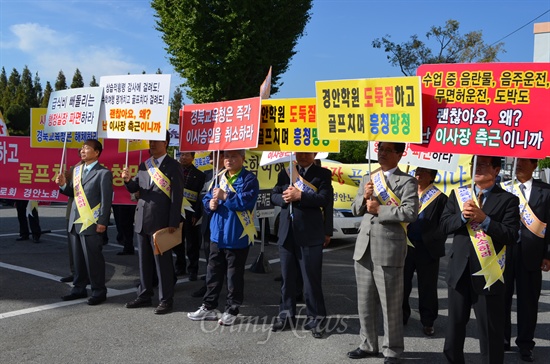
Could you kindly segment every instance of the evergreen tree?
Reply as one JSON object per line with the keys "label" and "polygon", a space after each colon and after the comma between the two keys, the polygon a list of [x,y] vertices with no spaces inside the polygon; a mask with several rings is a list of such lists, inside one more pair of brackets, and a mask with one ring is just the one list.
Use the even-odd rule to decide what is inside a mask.
{"label": "evergreen tree", "polygon": [[96,80],[95,76],[93,75],[92,74],[92,79],[89,85],[91,87],[98,87],[99,85]]}
{"label": "evergreen tree", "polygon": [[2,69],[0,73],[0,110],[3,114],[7,107],[7,101],[3,94],[5,94],[7,89],[8,81],[5,69],[3,66]]}
{"label": "evergreen tree", "polygon": [[43,96],[43,90],[40,81],[40,77],[38,76],[38,72],[36,72],[34,79],[33,85],[34,93],[33,101],[31,107],[35,108],[40,106]]}
{"label": "evergreen tree", "polygon": [[44,91],[43,97],[40,106],[42,108],[47,108],[48,106],[50,96],[53,91],[53,90],[49,81],[47,81]]}
{"label": "evergreen tree", "polygon": [[84,82],[81,73],[78,68],[77,68],[73,77],[72,82],[70,86],[70,88],[80,88],[84,87]]}
{"label": "evergreen tree", "polygon": [[63,90],[67,89],[66,77],[65,76],[62,70],[59,71],[54,87],[55,85],[55,91]]}
{"label": "evergreen tree", "polygon": [[15,102],[16,103],[25,107],[31,108],[35,101],[36,97],[34,91],[34,87],[33,83],[32,74],[26,65],[21,75],[21,82],[17,88]]}
{"label": "evergreen tree", "polygon": [[183,94],[181,89],[178,85],[175,90],[173,96],[170,101],[170,123],[175,124],[179,124],[179,111],[181,108],[183,104]]}

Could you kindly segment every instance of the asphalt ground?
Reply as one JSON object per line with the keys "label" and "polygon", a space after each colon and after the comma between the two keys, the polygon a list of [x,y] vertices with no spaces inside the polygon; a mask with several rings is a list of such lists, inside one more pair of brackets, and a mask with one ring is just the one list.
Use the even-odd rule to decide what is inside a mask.
{"label": "asphalt ground", "polygon": [[[280,283],[273,280],[280,272],[277,246],[272,242],[263,248],[272,272],[264,273],[245,272],[245,301],[235,326],[223,327],[214,322],[193,322],[186,317],[187,312],[194,311],[201,305],[201,298],[191,298],[191,293],[201,287],[204,281],[189,282],[186,276],[180,277],[176,287],[173,313],[161,316],[153,314],[153,307],[126,310],[124,303],[134,299],[139,272],[137,256],[116,256],[122,247],[116,243],[116,226],[108,226],[109,244],[104,247],[108,293],[107,302],[97,306],[88,306],[85,299],[63,303],[59,297],[68,293],[72,285],[58,281],[69,273],[64,205],[39,206],[40,223],[43,230],[52,230],[42,236],[40,243],[36,244],[31,241],[16,242],[18,227],[15,208],[0,206],[0,363],[295,363],[331,363],[340,362],[383,363],[382,356],[354,361],[347,358],[346,353],[356,348],[359,344],[355,278],[352,259],[354,239],[334,240],[324,254],[323,280],[325,299],[330,319],[327,324],[327,333],[323,339],[315,339],[300,327],[306,310],[301,310],[297,330],[272,333],[270,327],[278,312]],[[441,262],[438,290],[440,302],[439,318],[435,323],[435,337],[424,337],[419,319],[417,293],[415,288],[411,296],[412,315],[405,329],[405,351],[402,362],[421,363],[445,363],[442,352],[447,314],[447,292],[444,276],[447,261],[444,257]],[[539,306],[539,322],[536,333],[535,362],[546,363],[550,357],[550,273],[544,273],[543,289]],[[467,363],[479,363],[479,345],[476,336],[475,318],[472,311],[465,348]],[[257,242],[250,250],[247,264],[252,264],[259,257],[261,244]],[[517,351],[505,353],[505,363],[521,363]],[[225,288],[219,301],[222,308],[225,302]],[[205,274],[205,265],[202,259],[199,274]],[[381,336],[382,328],[380,316],[379,332]]]}

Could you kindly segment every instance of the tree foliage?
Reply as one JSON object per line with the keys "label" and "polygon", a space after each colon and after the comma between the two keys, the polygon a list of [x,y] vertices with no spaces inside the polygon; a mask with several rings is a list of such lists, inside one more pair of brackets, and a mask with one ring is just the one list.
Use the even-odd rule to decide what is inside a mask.
{"label": "tree foliage", "polygon": [[336,160],[342,163],[367,163],[366,154],[368,145],[368,141],[340,141],[340,153],[329,153],[328,159]]}
{"label": "tree foliage", "polygon": [[62,70],[60,70],[57,77],[56,81],[54,85],[55,89],[55,91],[64,90],[68,88],[67,86],[66,79],[66,78]]}
{"label": "tree foliage", "polygon": [[175,124],[179,124],[179,111],[181,108],[183,104],[183,93],[180,87],[176,87],[176,88],[172,97],[170,101],[170,123]]}
{"label": "tree foliage", "polygon": [[71,90],[73,88],[80,88],[84,87],[84,83],[82,75],[78,68],[77,68],[73,77],[72,82],[70,86]]}
{"label": "tree foliage", "polygon": [[268,70],[272,65],[272,94],[277,92],[281,75],[288,69],[289,62],[296,52],[294,49],[299,38],[303,35],[305,26],[310,18],[311,0],[153,0],[151,4],[156,13],[157,28],[162,34],[171,63],[176,71],[183,77],[187,95],[194,103],[201,103],[243,98],[256,96]]}
{"label": "tree foliage", "polygon": [[499,53],[504,51],[502,42],[494,45],[487,45],[483,40],[482,31],[472,31],[463,35],[459,34],[459,21],[449,19],[444,26],[432,26],[426,34],[427,41],[431,41],[436,45],[432,48],[415,34],[411,36],[409,41],[398,44],[390,40],[390,35],[375,39],[372,43],[373,48],[382,48],[387,54],[387,58],[393,66],[399,67],[402,73],[407,76],[415,75],[417,68],[423,64],[454,63],[487,62],[492,62],[496,60]]}

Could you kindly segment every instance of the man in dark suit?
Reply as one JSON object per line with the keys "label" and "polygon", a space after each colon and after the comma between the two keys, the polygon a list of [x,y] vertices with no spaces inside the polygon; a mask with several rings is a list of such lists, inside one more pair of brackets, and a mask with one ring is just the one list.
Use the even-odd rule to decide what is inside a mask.
{"label": "man in dark suit", "polygon": [[139,192],[139,198],[136,208],[135,219],[135,230],[137,237],[140,271],[140,284],[138,288],[138,298],[126,304],[125,308],[134,308],[150,306],[152,304],[154,272],[155,268],[159,281],[159,304],[154,311],[155,314],[165,314],[172,311],[175,279],[173,259],[171,250],[158,255],[154,254],[153,234],[160,229],[168,228],[170,233],[174,233],[179,226],[181,214],[183,190],[183,175],[181,167],[177,161],[166,154],[170,139],[170,135],[167,131],[165,141],[149,141],[151,158],[140,164],[138,173],[132,180],[126,167],[121,174],[127,190],[132,193]]}
{"label": "man in dark suit", "polygon": [[533,362],[534,335],[537,322],[538,305],[542,284],[542,276],[541,269],[548,271],[550,256],[550,235],[547,230],[550,219],[550,185],[538,180],[533,179],[533,173],[537,166],[537,160],[518,158],[516,173],[517,180],[512,187],[512,183],[508,183],[503,187],[508,191],[513,193],[520,198],[520,213],[521,217],[520,238],[517,244],[508,245],[506,254],[507,262],[504,274],[506,287],[505,340],[504,338],[505,349],[510,350],[512,328],[511,321],[511,314],[512,300],[515,287],[517,302],[517,337],[515,342],[519,349],[521,359],[528,362]]}
{"label": "man in dark suit", "polygon": [[[32,231],[32,238],[34,243],[39,243],[41,234],[41,228],[40,228],[38,212],[37,207],[38,205],[36,201],[22,200],[15,200],[15,205],[17,213],[19,224],[19,236],[15,241],[22,241],[29,240],[29,236]],[[29,224],[30,226],[30,232],[29,231]]]}
{"label": "man in dark suit", "polygon": [[441,229],[439,221],[448,199],[433,183],[437,175],[437,170],[418,167],[414,173],[418,182],[418,193],[420,205],[419,215],[416,221],[407,226],[407,235],[412,245],[407,247],[407,253],[404,270],[403,324],[406,324],[411,314],[411,309],[409,303],[409,297],[412,290],[412,282],[415,270],[417,275],[419,303],[418,307],[424,334],[428,336],[434,336],[434,322],[438,316],[438,304],[437,287],[440,257],[445,256],[445,246],[446,236]]}
{"label": "man in dark suit", "polygon": [[499,187],[495,182],[501,168],[501,157],[479,156],[471,177],[475,184],[473,193],[468,185],[452,191],[441,218],[441,223],[446,234],[454,234],[453,242],[448,254],[449,260],[447,273],[449,316],[443,352],[450,363],[464,363],[464,344],[467,326],[472,305],[476,316],[482,358],[484,363],[502,363],[504,355],[504,311],[505,285],[501,279],[504,270],[506,246],[513,244],[518,240],[519,220],[518,198]]}
{"label": "man in dark suit", "polygon": [[360,334],[361,344],[357,349],[346,354],[352,359],[358,359],[370,356],[377,356],[379,351],[377,325],[379,303],[382,308],[384,324],[383,354],[385,363],[399,363],[404,346],[402,306],[404,287],[404,266],[407,249],[406,224],[417,220],[419,202],[417,192],[418,184],[416,179],[400,170],[398,164],[405,150],[405,143],[396,143],[380,142],[378,146],[378,161],[381,168],[368,175],[364,176],[352,205],[352,211],[355,216],[363,216],[353,256],[357,284],[358,306],[358,313],[361,326]]}
{"label": "man in dark suit", "polygon": [[[311,330],[314,338],[322,338],[324,331],[323,322],[326,316],[326,311],[322,287],[322,256],[323,246],[332,234],[332,219],[333,191],[330,171],[314,164],[315,153],[296,153],[297,166],[291,165],[293,169],[293,182],[290,181],[290,169],[284,169],[279,173],[277,183],[271,195],[271,199],[274,205],[281,207],[278,238],[282,277],[282,299],[277,320],[272,327],[272,331],[280,331],[295,324],[297,290],[298,270],[301,271],[304,285],[303,289],[307,311],[307,321],[303,327],[307,330]],[[323,210],[330,210],[330,216],[326,216],[327,223],[323,214]]]}
{"label": "man in dark suit", "polygon": [[[194,152],[181,152],[179,161],[183,169],[184,182],[184,189],[183,194],[189,205],[185,210],[185,218],[183,222],[182,235],[182,243],[174,247],[173,250],[177,257],[175,263],[176,275],[183,275],[188,271],[190,281],[197,281],[199,259],[201,243],[201,236],[200,232],[201,226],[197,224],[202,215],[202,204],[200,198],[200,194],[205,182],[205,174],[196,168],[193,163],[195,154]],[[187,268],[185,254],[189,260],[189,265]]]}
{"label": "man in dark suit", "polygon": [[102,253],[103,239],[101,234],[105,233],[109,221],[113,194],[112,179],[112,172],[100,164],[98,160],[102,151],[102,144],[93,138],[85,141],[80,153],[82,163],[74,167],[72,179],[67,183],[65,175],[61,173],[57,176],[56,181],[62,193],[74,199],[68,223],[69,238],[72,249],[75,269],[73,281],[73,287],[70,294],[61,298],[66,301],[87,297],[86,285],[91,284],[92,295],[88,300],[88,305],[97,305],[105,301],[107,292],[105,284],[105,261]]}

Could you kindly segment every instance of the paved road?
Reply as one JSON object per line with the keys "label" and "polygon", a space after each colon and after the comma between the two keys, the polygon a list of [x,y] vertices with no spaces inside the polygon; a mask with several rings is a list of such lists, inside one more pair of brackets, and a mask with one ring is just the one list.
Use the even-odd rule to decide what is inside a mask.
{"label": "paved road", "polygon": [[[68,274],[67,242],[64,227],[65,205],[39,206],[41,227],[52,231],[43,235],[40,243],[16,242],[18,227],[15,208],[0,206],[0,363],[269,363],[314,363],[356,362],[346,358],[346,352],[357,348],[359,326],[357,315],[355,281],[352,262],[353,240],[334,241],[325,252],[323,278],[326,303],[330,315],[329,334],[322,340],[313,339],[309,332],[300,330],[271,333],[270,326],[278,311],[280,283],[273,280],[280,272],[276,245],[265,246],[265,255],[273,272],[263,274],[247,272],[245,278],[245,300],[238,323],[231,327],[222,327],[213,322],[193,322],[187,319],[186,313],[197,309],[201,303],[200,298],[191,298],[190,293],[201,287],[202,281],[190,282],[184,277],[177,282],[174,312],[163,316],[154,315],[151,308],[129,310],[124,308],[124,303],[135,298],[135,284],[138,277],[137,256],[117,256],[120,246],[116,244],[114,226],[109,227],[109,242],[104,251],[107,264],[108,301],[94,308],[83,301],[61,302],[60,297],[70,291],[70,284],[59,283],[59,278]],[[447,312],[446,287],[443,278],[446,262],[443,258],[439,282],[440,316],[435,325],[436,335],[429,339],[422,335],[418,312],[414,311],[406,328],[404,362],[419,363],[445,363],[442,353]],[[550,274],[545,272],[536,337],[535,361],[541,363],[547,362],[550,355]],[[475,319],[471,316],[465,350],[467,363],[477,363],[479,348],[476,336]],[[521,363],[516,351],[505,354],[505,363]],[[256,244],[250,251],[248,263],[252,264],[259,255],[260,244]],[[383,358],[360,359],[359,363],[382,363]],[[417,290],[413,290],[412,306],[417,307]],[[204,273],[205,267],[202,261],[199,273]]]}

